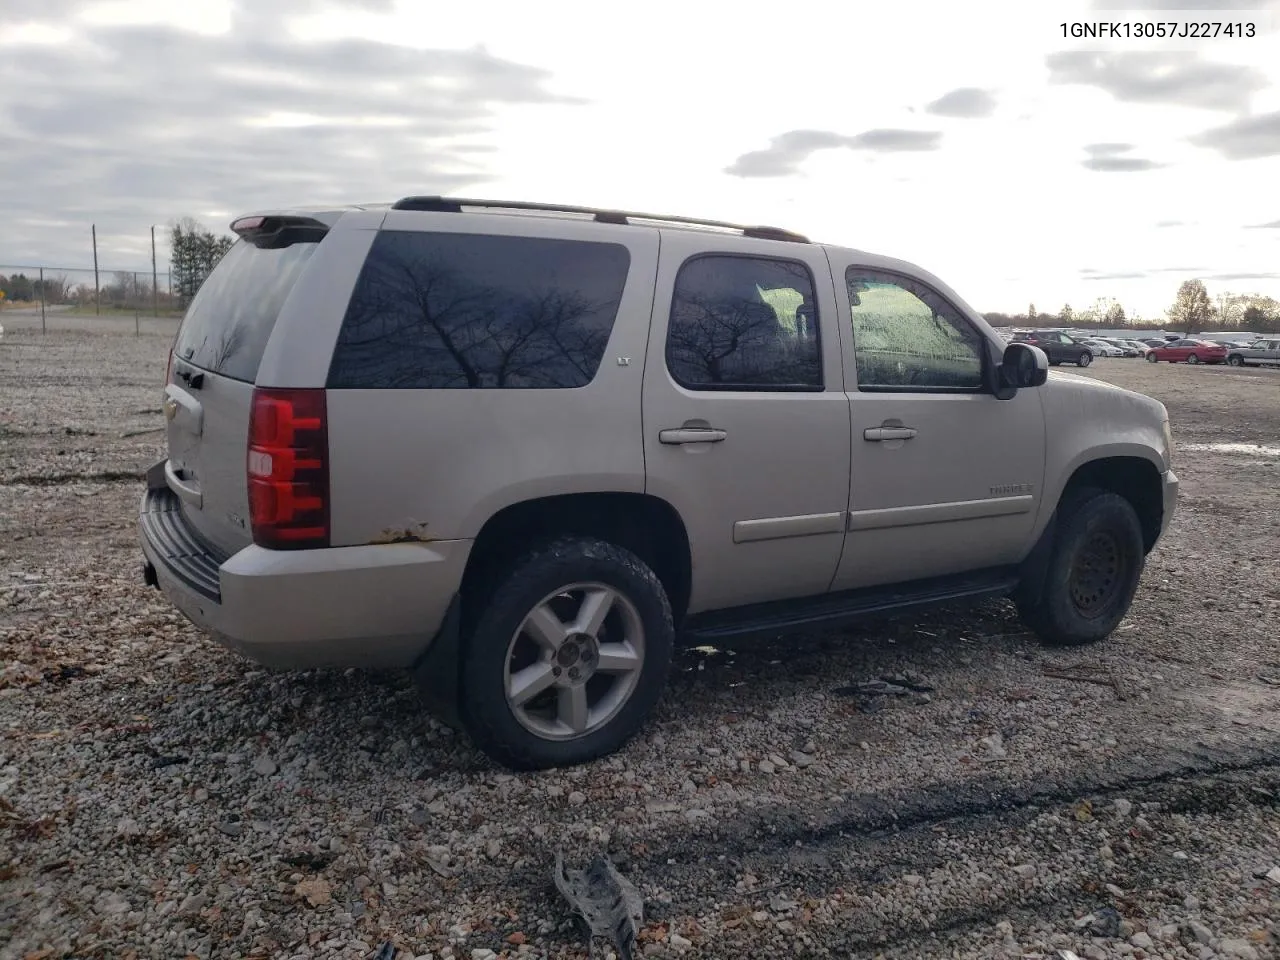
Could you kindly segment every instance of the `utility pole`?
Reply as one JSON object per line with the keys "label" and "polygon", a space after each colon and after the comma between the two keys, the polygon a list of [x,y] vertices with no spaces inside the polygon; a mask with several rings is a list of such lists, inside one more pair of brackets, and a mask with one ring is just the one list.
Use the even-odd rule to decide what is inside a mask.
{"label": "utility pole", "polygon": [[41,310],[42,334],[47,334],[46,319],[46,297],[44,277],[44,269],[40,266],[39,272]]}
{"label": "utility pole", "polygon": [[98,258],[96,242],[96,224],[91,225],[95,280],[95,314],[100,316],[100,296],[99,273]]}
{"label": "utility pole", "polygon": [[153,315],[158,318],[158,279],[155,244],[155,227],[153,224],[150,229],[151,233],[151,251],[153,282]]}

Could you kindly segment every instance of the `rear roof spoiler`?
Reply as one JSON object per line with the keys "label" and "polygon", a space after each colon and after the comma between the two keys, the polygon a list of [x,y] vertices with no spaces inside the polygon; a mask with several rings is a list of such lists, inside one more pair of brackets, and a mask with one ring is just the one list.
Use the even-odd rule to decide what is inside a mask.
{"label": "rear roof spoiler", "polygon": [[240,217],[231,223],[230,228],[239,237],[259,248],[274,249],[286,247],[299,242],[319,242],[329,230],[329,226],[320,220],[308,216],[271,214]]}

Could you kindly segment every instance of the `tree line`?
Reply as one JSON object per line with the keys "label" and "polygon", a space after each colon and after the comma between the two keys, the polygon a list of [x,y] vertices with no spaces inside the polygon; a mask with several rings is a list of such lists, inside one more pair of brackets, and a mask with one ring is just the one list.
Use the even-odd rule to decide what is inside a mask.
{"label": "tree line", "polygon": [[995,327],[1070,327],[1082,329],[1155,329],[1168,328],[1188,334],[1217,330],[1224,331],[1246,330],[1260,334],[1280,332],[1280,303],[1274,298],[1258,294],[1223,294],[1214,301],[1201,280],[1189,280],[1181,284],[1172,304],[1158,320],[1127,316],[1121,304],[1110,298],[1099,298],[1092,306],[1078,311],[1066,304],[1056,313],[1039,313],[1033,302],[1026,312],[1014,314],[995,312],[984,314],[985,319]]}

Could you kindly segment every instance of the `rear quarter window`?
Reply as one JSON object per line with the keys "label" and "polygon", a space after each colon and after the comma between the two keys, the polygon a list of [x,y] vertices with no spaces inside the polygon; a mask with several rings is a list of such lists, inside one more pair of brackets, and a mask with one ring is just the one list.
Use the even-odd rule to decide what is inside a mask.
{"label": "rear quarter window", "polygon": [[598,370],[614,324],[630,264],[630,254],[623,245],[591,241],[430,232],[384,231],[375,239],[352,294],[335,349],[328,381],[329,388],[433,389],[574,388],[589,384]]}
{"label": "rear quarter window", "polygon": [[275,323],[284,302],[317,246],[318,242],[299,242],[279,249],[262,249],[242,240],[232,246],[201,286],[184,316],[175,344],[175,354],[202,369],[238,380],[253,382]]}

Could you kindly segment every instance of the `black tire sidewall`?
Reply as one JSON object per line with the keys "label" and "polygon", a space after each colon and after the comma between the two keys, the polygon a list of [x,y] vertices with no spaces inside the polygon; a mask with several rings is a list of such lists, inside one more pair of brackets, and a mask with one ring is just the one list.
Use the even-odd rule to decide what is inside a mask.
{"label": "black tire sidewall", "polygon": [[[674,631],[669,601],[658,577],[634,554],[613,544],[589,538],[567,538],[544,545],[513,565],[492,591],[464,646],[461,667],[461,715],[468,732],[479,748],[496,761],[512,769],[530,770],[584,763],[615,751],[634,735],[660,699],[669,674],[674,646]],[[644,629],[644,663],[637,687],[619,713],[604,727],[576,740],[546,741],[522,726],[510,709],[505,696],[506,656],[510,640],[532,608],[559,587],[582,581],[601,582],[619,591],[634,605]]]}
{"label": "black tire sidewall", "polygon": [[1197,354],[1192,353],[1188,355],[1186,363],[1196,365],[1200,363],[1200,360]]}
{"label": "black tire sidewall", "polygon": [[[1076,645],[1095,642],[1109,636],[1123,619],[1137,590],[1145,564],[1145,553],[1140,522],[1131,504],[1118,494],[1097,490],[1083,492],[1064,505],[1064,516],[1058,528],[1043,595],[1033,609],[1026,611],[1028,619],[1044,641],[1052,645]],[[1122,574],[1122,583],[1108,603],[1104,612],[1096,618],[1086,618],[1076,608],[1070,596],[1069,579],[1075,555],[1099,527],[1110,529],[1124,557],[1126,569]]]}
{"label": "black tire sidewall", "polygon": [[1149,353],[1147,356],[1147,361],[1153,363],[1158,363],[1159,361],[1157,356],[1153,353]]}
{"label": "black tire sidewall", "polygon": [[1090,365],[1092,361],[1092,354],[1082,353],[1077,359],[1077,365],[1082,368]]}

